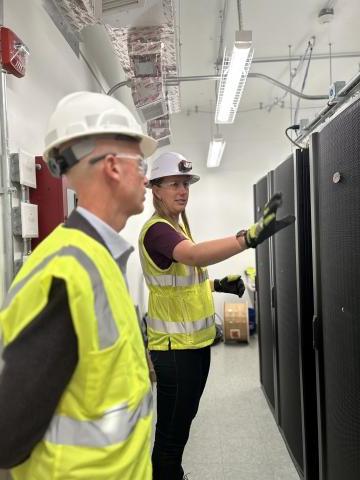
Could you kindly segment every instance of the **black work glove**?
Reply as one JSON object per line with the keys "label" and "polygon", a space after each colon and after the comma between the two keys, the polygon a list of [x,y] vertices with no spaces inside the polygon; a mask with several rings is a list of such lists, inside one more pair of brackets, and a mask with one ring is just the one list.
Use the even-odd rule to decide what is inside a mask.
{"label": "black work glove", "polygon": [[295,222],[295,216],[289,215],[280,220],[276,220],[276,212],[282,203],[282,193],[275,193],[265,205],[264,208],[263,215],[258,222],[253,225],[246,231],[245,240],[248,247],[254,248],[272,235]]}
{"label": "black work glove", "polygon": [[243,281],[240,275],[228,275],[220,280],[215,278],[214,283],[214,290],[218,292],[231,293],[239,296],[240,297],[242,296],[245,290],[245,286]]}

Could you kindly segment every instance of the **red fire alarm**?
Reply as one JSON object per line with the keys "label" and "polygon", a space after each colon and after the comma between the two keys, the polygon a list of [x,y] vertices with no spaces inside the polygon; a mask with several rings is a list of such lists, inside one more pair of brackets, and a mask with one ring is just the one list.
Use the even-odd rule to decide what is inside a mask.
{"label": "red fire alarm", "polygon": [[17,37],[13,31],[6,27],[0,26],[0,59],[3,70],[18,77],[22,77],[25,75],[26,59],[29,54],[29,50],[19,37]]}

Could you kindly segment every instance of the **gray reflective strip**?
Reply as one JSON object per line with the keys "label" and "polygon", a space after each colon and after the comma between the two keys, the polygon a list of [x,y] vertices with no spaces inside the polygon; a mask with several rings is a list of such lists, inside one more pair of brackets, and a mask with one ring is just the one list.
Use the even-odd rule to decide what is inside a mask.
{"label": "gray reflective strip", "polygon": [[147,285],[164,287],[184,287],[198,284],[203,282],[208,279],[208,274],[207,270],[203,271],[195,267],[189,267],[189,275],[182,276],[174,274],[167,274],[151,275],[145,272],[148,266],[148,262],[143,252],[142,244],[140,244],[139,250],[140,256],[140,260],[142,265],[144,277],[146,281]]}
{"label": "gray reflective strip", "polygon": [[172,334],[189,334],[206,329],[210,327],[215,324],[214,316],[210,316],[199,320],[186,322],[175,322],[165,321],[148,317],[146,321],[147,321],[147,326],[158,332]]}
{"label": "gray reflective strip", "polygon": [[70,256],[74,257],[82,266],[87,272],[91,280],[95,301],[95,312],[98,324],[99,342],[100,348],[106,348],[114,344],[119,337],[119,333],[108,300],[101,276],[96,266],[90,258],[79,248],[72,246],[63,248],[47,257],[36,266],[29,274],[10,289],[5,299],[3,308],[7,308],[13,299],[25,285],[55,257]]}
{"label": "gray reflective strip", "polygon": [[200,272],[200,274],[196,274],[187,276],[169,275],[171,274],[163,275],[153,275],[144,274],[145,278],[148,285],[166,287],[164,286],[177,287],[182,287],[195,285],[204,282],[208,277],[207,272]]}
{"label": "gray reflective strip", "polygon": [[59,415],[54,416],[44,437],[44,440],[55,444],[62,445],[80,446],[89,447],[104,447],[125,441],[131,434],[139,420],[146,417],[151,413],[152,405],[152,392],[149,391],[139,406],[133,411],[129,411],[127,403],[114,408],[105,413],[103,417],[97,420],[89,421],[82,421]]}

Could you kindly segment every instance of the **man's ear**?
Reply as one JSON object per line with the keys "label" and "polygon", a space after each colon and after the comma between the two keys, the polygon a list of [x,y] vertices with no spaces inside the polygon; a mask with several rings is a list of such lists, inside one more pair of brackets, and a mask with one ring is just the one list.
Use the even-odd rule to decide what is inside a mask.
{"label": "man's ear", "polygon": [[107,176],[112,179],[117,180],[121,177],[122,177],[122,163],[118,161],[114,155],[108,154],[104,160],[104,170]]}

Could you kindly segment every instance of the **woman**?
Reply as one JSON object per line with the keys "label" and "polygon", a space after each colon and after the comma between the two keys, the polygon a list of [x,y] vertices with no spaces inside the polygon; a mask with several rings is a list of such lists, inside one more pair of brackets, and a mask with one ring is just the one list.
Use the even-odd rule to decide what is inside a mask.
{"label": "woman", "polygon": [[153,161],[149,184],[152,189],[155,212],[142,228],[139,240],[140,257],[144,276],[150,292],[147,323],[148,344],[157,379],[157,409],[158,413],[154,447],[152,456],[154,480],[182,480],[184,473],[181,463],[191,424],[197,412],[200,399],[206,383],[210,364],[210,347],[215,337],[214,308],[211,289],[242,295],[244,287],[240,277],[209,281],[206,266],[226,259],[256,245],[286,225],[276,221],[275,212],[281,202],[281,195],[273,197],[264,211],[262,222],[233,236],[195,244],[193,240],[185,211],[188,200],[190,185],[198,181],[200,177],[192,173],[192,164],[179,153],[166,152]]}

